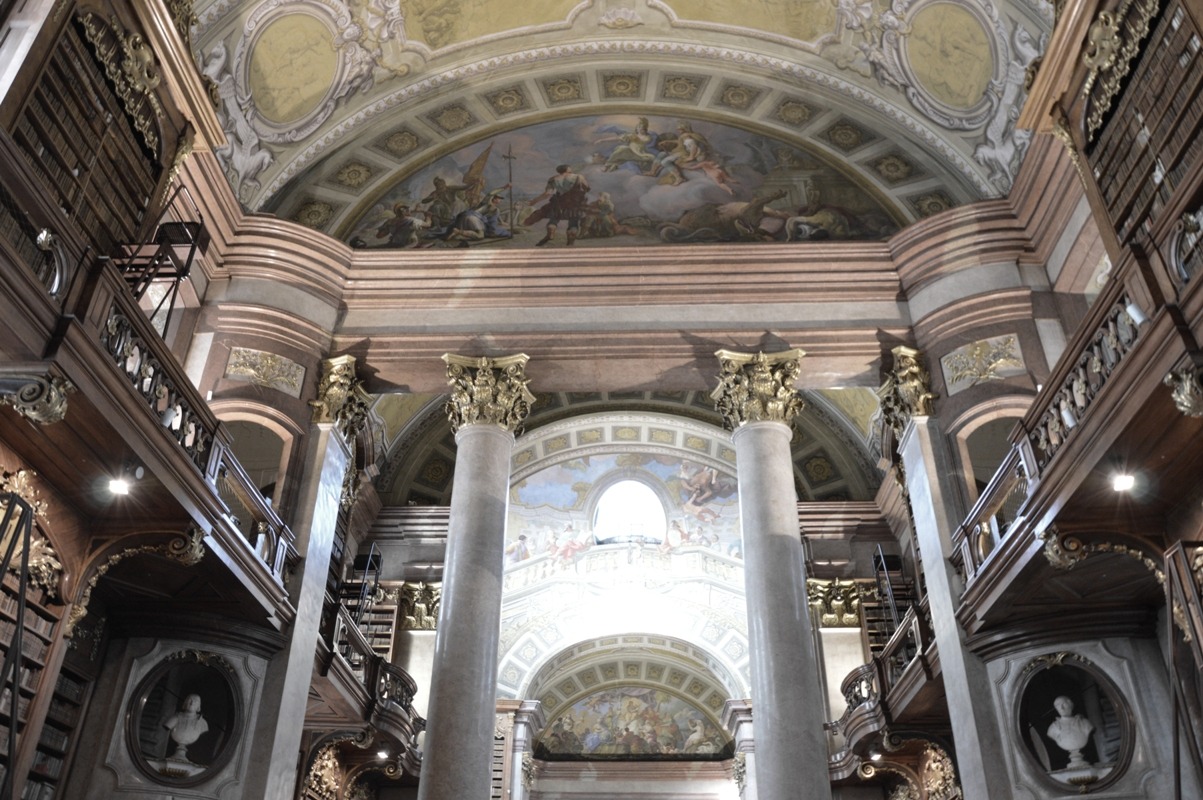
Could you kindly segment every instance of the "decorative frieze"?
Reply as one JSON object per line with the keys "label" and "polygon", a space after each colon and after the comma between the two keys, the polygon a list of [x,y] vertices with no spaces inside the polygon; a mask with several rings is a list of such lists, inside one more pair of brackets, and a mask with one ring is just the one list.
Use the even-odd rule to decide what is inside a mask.
{"label": "decorative frieze", "polygon": [[306,370],[302,365],[283,356],[269,352],[240,347],[232,347],[228,361],[225,376],[231,379],[246,380],[256,385],[277,390],[293,397],[299,397],[303,384]]}
{"label": "decorative frieze", "polygon": [[48,374],[43,376],[35,375],[22,375],[0,378],[0,405],[8,405],[31,422],[42,425],[49,425],[60,421],[65,418],[68,406],[67,395],[75,391],[75,387],[66,379]]}
{"label": "decorative frieze", "polygon": [[715,353],[720,362],[719,384],[711,394],[716,410],[722,416],[727,429],[734,430],[750,421],[775,421],[789,425],[804,408],[804,401],[794,383],[800,372],[800,360],[806,354],[800,348],[768,354],[758,352],[754,354],[720,350]]}
{"label": "decorative frieze", "polygon": [[958,348],[940,359],[949,396],[982,383],[1003,380],[1008,377],[1024,374],[1025,366],[1017,335],[1011,334],[975,341]]}
{"label": "decorative frieze", "polygon": [[448,353],[442,357],[447,366],[448,383],[451,387],[451,395],[445,406],[452,428],[456,432],[465,425],[480,424],[496,425],[512,433],[519,433],[536,397],[529,391],[524,369],[529,358],[525,353],[494,359],[484,357],[474,358]]}

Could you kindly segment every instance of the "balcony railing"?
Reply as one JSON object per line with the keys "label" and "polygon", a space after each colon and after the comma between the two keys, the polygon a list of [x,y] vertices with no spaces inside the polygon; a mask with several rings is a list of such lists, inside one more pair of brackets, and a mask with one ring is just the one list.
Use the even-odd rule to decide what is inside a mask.
{"label": "balcony railing", "polygon": [[[997,548],[1018,528],[1045,472],[1054,466],[1060,453],[1081,433],[1110,379],[1140,343],[1145,319],[1119,275],[1098,298],[1088,317],[1054,369],[1053,374],[1011,436],[1012,447],[981,496],[953,536],[954,551],[952,560],[968,586]],[[1127,276],[1139,285],[1142,277],[1132,268]]]}

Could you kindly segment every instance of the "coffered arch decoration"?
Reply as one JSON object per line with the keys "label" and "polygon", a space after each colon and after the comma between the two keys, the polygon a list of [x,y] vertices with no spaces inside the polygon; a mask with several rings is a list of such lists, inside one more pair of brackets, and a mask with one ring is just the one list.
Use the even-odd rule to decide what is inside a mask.
{"label": "coffered arch decoration", "polygon": [[536,744],[536,753],[546,759],[676,759],[699,760],[731,757],[734,743],[719,721],[725,701],[741,695],[742,686],[704,651],[672,637],[626,635],[579,642],[560,651],[532,675],[524,696],[540,700],[548,722]]}
{"label": "coffered arch decoration", "polygon": [[[251,209],[274,211],[343,238],[390,187],[456,150],[484,146],[506,134],[569,116],[600,115],[666,116],[740,127],[831,163],[879,196],[901,224],[954,205],[1000,194],[1008,189],[1028,142],[1007,113],[1022,101],[1024,71],[1042,49],[1053,24],[1052,5],[1034,0],[899,0],[889,3],[797,3],[786,0],[720,4],[693,0],[540,0],[511,8],[476,0],[388,3],[377,0],[197,0],[194,49],[218,96],[230,148],[220,153],[238,195]],[[287,38],[312,44],[304,64],[290,63],[275,46]],[[582,166],[593,153],[586,150],[570,161]],[[747,157],[742,147],[728,159]]]}
{"label": "coffered arch decoration", "polygon": [[[563,454],[564,448],[539,433],[541,428],[576,418],[613,412],[666,415],[659,423],[634,426],[635,431],[618,433],[614,425],[599,426],[612,450],[638,444],[659,448],[674,446],[693,462],[707,457],[733,471],[734,452],[721,430],[721,422],[707,391],[659,391],[539,393],[526,426],[531,444],[515,447],[514,470],[524,469],[545,456]],[[795,486],[800,500],[871,500],[881,480],[873,451],[872,425],[877,411],[875,395],[869,390],[842,389],[805,392],[807,406],[797,419],[791,448],[794,462]],[[383,397],[377,402],[375,413],[389,419],[390,440],[376,485],[385,505],[448,505],[457,448],[439,401],[422,402],[411,396]],[[711,430],[698,441],[686,441],[688,434],[671,431],[679,423],[700,423]],[[599,445],[603,440],[587,441],[596,434],[581,432],[582,444]],[[405,418],[393,413],[393,404],[407,408]]]}

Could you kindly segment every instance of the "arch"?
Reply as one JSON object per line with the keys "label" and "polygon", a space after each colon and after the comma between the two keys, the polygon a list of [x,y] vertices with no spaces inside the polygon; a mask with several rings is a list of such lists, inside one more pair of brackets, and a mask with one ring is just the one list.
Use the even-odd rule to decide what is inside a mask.
{"label": "arch", "polygon": [[[966,488],[968,505],[976,501],[981,490],[997,470],[1010,447],[1010,433],[1027,412],[1031,405],[1032,397],[1028,395],[1010,395],[992,398],[967,409],[950,422],[947,432],[956,454]],[[994,431],[984,434],[990,437],[996,449],[1001,441],[1006,441],[1007,445],[999,455],[992,468],[987,465],[988,456],[994,452],[985,440],[970,442],[975,436],[990,430],[990,426],[994,426]],[[977,473],[986,469],[991,471],[983,477]],[[1012,423],[1003,430],[1006,419]]]}
{"label": "arch", "polygon": [[[239,400],[228,400],[211,403],[211,410],[226,426],[229,432],[229,423],[250,423],[265,429],[281,441],[281,449],[275,471],[274,487],[267,497],[276,509],[286,504],[287,490],[292,484],[290,471],[298,461],[298,450],[305,431],[297,422],[273,407]],[[231,445],[240,462],[246,468],[236,446]]]}

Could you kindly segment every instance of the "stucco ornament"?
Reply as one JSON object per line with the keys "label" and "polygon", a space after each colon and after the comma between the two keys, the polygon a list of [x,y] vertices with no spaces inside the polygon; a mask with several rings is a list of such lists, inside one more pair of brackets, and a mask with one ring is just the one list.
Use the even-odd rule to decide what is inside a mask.
{"label": "stucco ornament", "polygon": [[1171,387],[1173,401],[1180,412],[1187,416],[1194,417],[1203,417],[1203,384],[1201,384],[1198,370],[1191,366],[1186,366],[1175,370],[1166,375],[1163,381],[1165,385]]}
{"label": "stucco ornament", "polygon": [[793,385],[800,372],[800,360],[805,354],[800,348],[768,354],[760,352],[754,354],[723,350],[716,351],[720,364],[719,385],[710,393],[716,408],[728,429],[734,430],[748,422],[773,421],[789,424],[804,407],[800,391]]}
{"label": "stucco ornament", "polygon": [[448,382],[452,389],[450,398],[445,406],[453,431],[458,432],[464,425],[481,424],[495,425],[511,433],[519,433],[535,399],[528,387],[529,382],[524,371],[529,356],[520,354],[494,359],[484,357],[474,358],[448,353],[442,357],[447,366]]}

